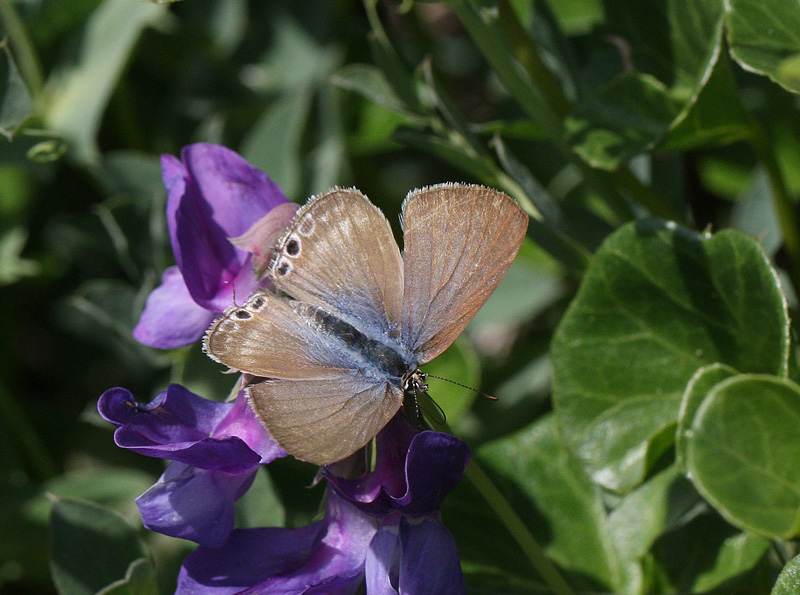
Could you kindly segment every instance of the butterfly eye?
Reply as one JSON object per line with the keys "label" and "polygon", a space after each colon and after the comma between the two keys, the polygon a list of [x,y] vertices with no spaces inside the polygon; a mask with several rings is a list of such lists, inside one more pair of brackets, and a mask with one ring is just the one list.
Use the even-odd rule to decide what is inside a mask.
{"label": "butterfly eye", "polygon": [[293,257],[297,256],[300,252],[301,248],[300,243],[298,239],[294,237],[291,237],[285,246],[285,252],[288,256]]}

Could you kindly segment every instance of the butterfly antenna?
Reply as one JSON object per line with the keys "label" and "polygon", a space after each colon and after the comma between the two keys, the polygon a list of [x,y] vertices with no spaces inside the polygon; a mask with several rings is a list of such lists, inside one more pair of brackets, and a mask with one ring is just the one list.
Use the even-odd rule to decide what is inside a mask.
{"label": "butterfly antenna", "polygon": [[499,400],[498,397],[491,395],[455,381],[449,379],[426,373],[425,375],[428,377],[439,379],[472,391],[477,393],[491,400],[495,401]]}

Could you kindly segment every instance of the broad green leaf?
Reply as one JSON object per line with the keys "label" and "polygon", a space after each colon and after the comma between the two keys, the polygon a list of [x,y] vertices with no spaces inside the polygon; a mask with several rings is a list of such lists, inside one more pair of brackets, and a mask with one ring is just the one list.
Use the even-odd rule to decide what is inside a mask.
{"label": "broad green leaf", "polygon": [[638,560],[644,557],[658,537],[678,524],[681,517],[694,507],[700,499],[687,480],[683,479],[674,468],[671,467],[651,478],[629,494],[614,508],[608,519],[608,529],[617,548],[626,559]]}
{"label": "broad green leaf", "polygon": [[303,193],[302,178],[302,168],[300,150],[303,131],[309,117],[313,92],[311,88],[304,88],[295,90],[286,94],[268,108],[257,123],[250,130],[241,147],[241,153],[252,165],[266,172],[284,192],[287,196],[297,198]]}
{"label": "broad green leaf", "polygon": [[679,114],[678,106],[671,100],[668,90],[662,83],[650,75],[638,73],[630,73],[620,77],[599,92],[595,97],[581,105],[566,121],[566,127],[572,147],[585,161],[598,168],[612,170],[621,163],[653,146],[666,131],[669,125]]}
{"label": "broad green leaf", "polygon": [[781,572],[775,585],[770,595],[796,595],[800,589],[800,554],[791,560],[786,565]]}
{"label": "broad green leaf", "polygon": [[676,436],[676,462],[679,467],[686,471],[686,449],[687,439],[691,432],[691,424],[698,409],[710,390],[717,384],[737,374],[736,370],[723,364],[715,363],[699,369],[691,378],[682,397],[678,417]]}
{"label": "broad green leaf", "polygon": [[135,529],[118,514],[95,504],[73,500],[56,500],[53,505],[50,530],[51,538],[51,568],[54,582],[60,595],[92,595],[114,582],[125,578],[130,563],[147,555]]}
{"label": "broad green leaf", "polygon": [[113,582],[105,588],[99,591],[97,595],[158,595],[158,587],[155,570],[149,559],[145,558],[140,558],[130,563],[124,579]]}
{"label": "broad green leaf", "polygon": [[32,101],[31,96],[8,48],[7,39],[0,41],[0,133],[10,141],[23,123],[32,114]]}
{"label": "broad green leaf", "polygon": [[739,98],[739,93],[731,69],[729,60],[725,57],[719,57],[706,83],[702,88],[694,103],[672,122],[668,133],[659,143],[655,149],[659,151],[675,151],[712,146],[727,145],[747,138],[753,133],[748,116]]}
{"label": "broad green leaf", "polygon": [[545,550],[547,556],[566,571],[589,578],[589,583],[582,586],[617,592],[624,591],[630,577],[619,559],[615,544],[606,524],[606,514],[599,492],[581,466],[580,461],[567,450],[559,439],[554,416],[548,415],[522,431],[481,447],[478,456],[503,480],[498,486]]}
{"label": "broad green leaf", "polygon": [[730,522],[740,528],[771,537],[791,538],[800,533],[800,436],[796,430],[800,421],[800,387],[790,380],[771,376],[749,374],[736,376],[715,385],[695,413],[686,441],[685,452],[686,466],[692,480],[700,492]]}
{"label": "broad green leaf", "polygon": [[620,47],[621,74],[604,86],[596,94],[585,97],[574,114],[567,119],[568,140],[573,149],[595,167],[612,170],[632,157],[655,146],[670,129],[686,117],[706,84],[719,57],[725,13],[722,0],[657,0],[644,3],[611,0],[604,3],[607,29],[602,33]]}
{"label": "broad green leaf", "polygon": [[798,73],[798,55],[800,55],[800,6],[796,1],[776,0],[729,0],[728,33],[728,41],[732,55],[745,69],[765,75],[785,88],[796,93],[800,93],[800,77]]}
{"label": "broad green leaf", "polygon": [[87,165],[97,165],[99,161],[99,150],[96,138],[106,106],[141,33],[145,27],[155,23],[165,15],[165,8],[154,4],[124,0],[105,0],[92,14],[82,30],[76,54],[65,59],[56,67],[47,82],[45,93],[46,99],[43,116],[48,127],[64,137],[73,146],[75,158]]}
{"label": "broad green leaf", "polygon": [[626,492],[642,481],[649,464],[671,442],[665,433],[676,423],[681,397],[688,382],[698,368],[719,361],[740,371],[786,375],[789,344],[788,316],[784,297],[776,275],[756,240],[730,229],[711,236],[697,234],[674,224],[652,220],[625,225],[603,243],[591,262],[578,293],[561,322],[553,340],[551,352],[554,366],[554,404],[563,436],[587,466],[594,480],[612,490]]}
{"label": "broad green leaf", "polygon": [[[689,512],[678,527],[666,532],[657,540],[652,549],[655,564],[659,570],[657,581],[650,592],[657,593],[703,593],[722,587],[721,593],[734,593],[736,584],[761,562],[770,549],[770,540],[747,532],[739,532],[712,511],[703,513],[702,509]],[[764,591],[757,589],[750,591],[745,588],[745,592],[760,593]]]}
{"label": "broad green leaf", "polygon": [[139,513],[134,500],[151,486],[155,478],[151,474],[131,469],[99,467],[67,473],[57,476],[45,483],[40,493],[26,504],[24,512],[27,519],[45,525],[52,506],[48,496],[55,496],[62,499],[88,501],[114,510],[119,513],[130,523],[139,523]]}
{"label": "broad green leaf", "polygon": [[285,520],[285,509],[266,467],[262,467],[258,471],[252,485],[245,494],[237,503],[236,507],[237,521],[237,527],[249,528],[279,526],[284,526]]}
{"label": "broad green leaf", "polygon": [[750,533],[744,532],[729,537],[719,548],[713,565],[699,573],[693,585],[692,592],[704,593],[721,586],[735,578],[753,569],[766,554],[770,551],[771,543],[767,538]]}
{"label": "broad green leaf", "polygon": [[350,64],[338,71],[331,80],[336,85],[359,94],[391,111],[402,115],[407,119],[423,123],[422,119],[407,108],[400,97],[396,94],[383,72],[374,66],[365,64]]}

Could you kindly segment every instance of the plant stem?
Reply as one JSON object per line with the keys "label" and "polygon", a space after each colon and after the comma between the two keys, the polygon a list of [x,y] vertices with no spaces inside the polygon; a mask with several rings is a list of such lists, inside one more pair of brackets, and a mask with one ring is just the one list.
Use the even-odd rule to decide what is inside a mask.
{"label": "plant stem", "polygon": [[498,489],[473,456],[466,470],[465,475],[489,505],[508,530],[538,573],[556,595],[574,595],[574,592],[558,570],[546,557],[542,548],[535,539],[527,527],[508,501]]}

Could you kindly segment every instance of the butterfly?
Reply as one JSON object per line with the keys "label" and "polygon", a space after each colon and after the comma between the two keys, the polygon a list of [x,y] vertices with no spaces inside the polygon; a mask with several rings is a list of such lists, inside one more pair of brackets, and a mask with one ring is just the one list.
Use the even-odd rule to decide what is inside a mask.
{"label": "butterfly", "polygon": [[268,432],[284,450],[299,459],[323,466],[343,459],[367,444],[397,413],[406,397],[428,390],[420,366],[429,363],[455,341],[500,282],[521,246],[529,222],[526,213],[510,198],[501,192],[474,185],[444,184],[413,191],[403,201],[401,219],[404,235],[404,250],[402,256],[385,215],[358,190],[337,188],[307,201],[275,247],[267,272],[275,290],[258,290],[241,306],[231,306],[207,331],[203,348],[213,359],[233,369],[264,379],[246,388],[249,401]]}

